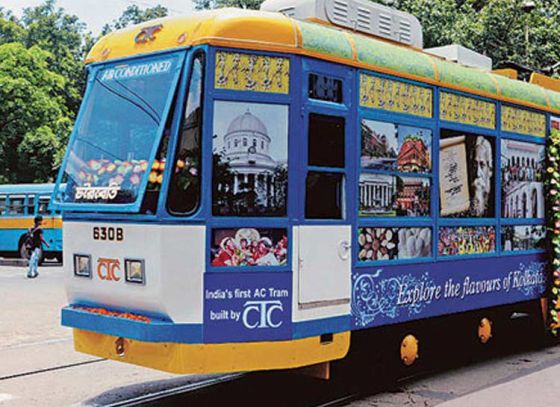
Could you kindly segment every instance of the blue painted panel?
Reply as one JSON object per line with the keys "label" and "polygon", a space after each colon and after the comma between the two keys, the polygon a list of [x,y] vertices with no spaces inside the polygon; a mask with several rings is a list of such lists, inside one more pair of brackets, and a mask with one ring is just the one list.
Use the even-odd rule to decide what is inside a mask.
{"label": "blue painted panel", "polygon": [[66,327],[82,329],[103,334],[150,342],[202,343],[202,326],[199,324],[178,324],[168,321],[153,319],[148,323],[110,316],[96,314],[68,307],[62,309],[61,318],[61,324]]}
{"label": "blue painted panel", "polygon": [[206,273],[204,280],[204,343],[234,342],[246,342],[268,340],[286,340],[292,337],[291,314],[291,300],[292,274],[288,272],[264,273]]}
{"label": "blue painted panel", "polygon": [[293,325],[293,338],[295,339],[321,335],[327,333],[337,333],[349,331],[351,326],[351,318],[348,314],[347,316],[342,316],[330,318],[313,320],[295,323]]}
{"label": "blue painted panel", "polygon": [[389,266],[355,272],[352,278],[352,326],[356,329],[385,325],[429,317],[518,302],[539,298],[546,288],[546,257],[543,253],[520,256],[511,256],[489,259],[465,259],[459,261],[412,265]]}

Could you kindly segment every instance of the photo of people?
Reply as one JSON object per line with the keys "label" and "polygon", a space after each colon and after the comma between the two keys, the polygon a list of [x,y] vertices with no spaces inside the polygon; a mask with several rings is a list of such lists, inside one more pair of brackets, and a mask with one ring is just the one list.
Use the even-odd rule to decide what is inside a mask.
{"label": "photo of people", "polygon": [[359,245],[358,259],[361,261],[374,261],[418,258],[431,256],[431,228],[400,228],[366,227],[359,229],[358,241]]}
{"label": "photo of people", "polygon": [[213,141],[213,193],[212,206],[214,215],[223,216],[286,216],[288,171],[287,166],[288,131],[288,107],[284,105],[222,101],[216,101],[214,106]]}
{"label": "photo of people", "polygon": [[404,177],[382,174],[362,173],[360,177],[359,190],[360,204],[359,208],[360,216],[430,216],[430,179],[417,177]]}
{"label": "photo of people", "polygon": [[279,266],[287,263],[288,245],[287,233],[285,229],[265,229],[242,228],[238,229],[213,229],[211,253],[211,265],[215,267],[264,266]]}
{"label": "photo of people", "polygon": [[502,226],[501,230],[502,250],[505,251],[517,251],[526,250],[545,249],[545,240],[546,228],[542,225],[509,225],[507,226]]}
{"label": "photo of people", "polygon": [[495,252],[496,236],[495,226],[477,226],[475,227],[439,227],[438,256],[447,256],[490,253]]}
{"label": "photo of people", "polygon": [[508,218],[544,218],[544,192],[543,188],[544,172],[545,146],[537,144],[505,139],[501,141],[501,170],[502,198],[502,216]]}
{"label": "photo of people", "polygon": [[496,172],[494,154],[495,142],[493,137],[442,130],[440,145],[440,215],[451,217],[494,217],[495,194],[494,187],[494,178]]}
{"label": "photo of people", "polygon": [[361,164],[363,168],[385,170],[393,170],[403,172],[428,173],[432,170],[431,156],[432,134],[430,130],[426,129],[364,119],[361,124]]}

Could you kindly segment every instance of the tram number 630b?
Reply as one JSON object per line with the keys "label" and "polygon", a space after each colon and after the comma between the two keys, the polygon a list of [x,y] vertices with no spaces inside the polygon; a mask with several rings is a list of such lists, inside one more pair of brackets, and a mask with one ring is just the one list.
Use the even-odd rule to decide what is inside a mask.
{"label": "tram number 630b", "polygon": [[111,227],[93,227],[93,240],[114,241],[124,241],[124,230],[118,226],[117,228]]}

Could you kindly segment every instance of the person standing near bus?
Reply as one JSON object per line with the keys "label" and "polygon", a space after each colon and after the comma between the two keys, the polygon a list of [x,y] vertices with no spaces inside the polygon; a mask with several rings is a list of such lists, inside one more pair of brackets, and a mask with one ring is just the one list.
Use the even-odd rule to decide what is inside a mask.
{"label": "person standing near bus", "polygon": [[29,262],[29,269],[27,275],[28,278],[34,278],[38,276],[38,266],[42,251],[42,247],[44,243],[48,247],[50,247],[46,240],[44,239],[43,235],[43,231],[41,227],[43,221],[43,217],[39,215],[34,218],[34,226],[29,232],[30,238],[30,242],[31,256]]}

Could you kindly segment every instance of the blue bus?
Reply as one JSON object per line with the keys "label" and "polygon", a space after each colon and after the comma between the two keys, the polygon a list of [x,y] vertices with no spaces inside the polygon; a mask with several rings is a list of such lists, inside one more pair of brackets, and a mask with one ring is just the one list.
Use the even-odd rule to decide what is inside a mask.
{"label": "blue bus", "polygon": [[45,240],[49,243],[50,247],[45,252],[43,257],[53,257],[60,261],[62,260],[62,221],[61,212],[50,208],[51,195],[54,189],[54,184],[26,184],[8,185],[0,185],[0,253],[7,255],[17,255],[23,258],[28,258],[28,254],[23,245],[27,231],[33,226],[34,217],[41,214],[44,219],[43,227]]}

